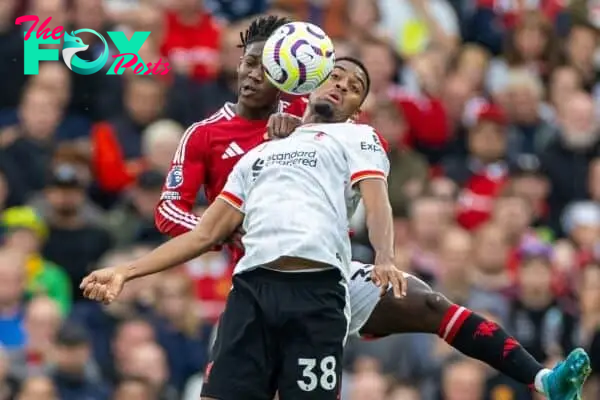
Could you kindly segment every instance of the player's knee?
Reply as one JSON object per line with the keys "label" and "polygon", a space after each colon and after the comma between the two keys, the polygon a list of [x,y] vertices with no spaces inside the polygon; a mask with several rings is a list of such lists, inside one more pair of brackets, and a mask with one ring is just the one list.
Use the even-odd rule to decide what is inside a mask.
{"label": "player's knee", "polygon": [[435,291],[431,291],[425,295],[425,301],[427,308],[434,311],[438,313],[445,313],[448,308],[450,307],[451,303],[445,296],[440,293]]}

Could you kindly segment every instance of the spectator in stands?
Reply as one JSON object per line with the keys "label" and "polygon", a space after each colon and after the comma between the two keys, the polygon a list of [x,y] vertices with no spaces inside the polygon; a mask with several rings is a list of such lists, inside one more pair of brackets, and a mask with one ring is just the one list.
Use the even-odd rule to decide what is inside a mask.
{"label": "spectator in stands", "polygon": [[437,290],[444,294],[454,303],[467,305],[469,303],[471,288],[471,278],[470,274],[473,266],[471,256],[474,250],[471,236],[468,232],[459,228],[449,228],[442,236],[439,249],[440,269],[437,282]]}
{"label": "spectator in stands", "polygon": [[409,202],[423,192],[429,172],[426,160],[417,152],[407,147],[403,142],[403,138],[406,133],[406,125],[397,106],[388,100],[383,102],[377,102],[375,109],[371,114],[370,123],[390,144],[390,176],[394,176],[389,181],[388,191],[390,195],[390,200],[395,213],[399,215],[405,215],[407,211]]}
{"label": "spectator in stands", "polygon": [[83,398],[93,400],[108,400],[110,393],[108,387],[103,384],[98,370],[95,366],[91,357],[91,349],[89,337],[84,328],[77,325],[70,324],[62,327],[56,337],[56,342],[51,365],[51,376],[56,386],[61,400],[79,400]]}
{"label": "spectator in stands", "polygon": [[545,148],[555,135],[555,129],[545,120],[550,117],[549,111],[542,101],[544,97],[544,90],[542,82],[537,76],[525,70],[509,70],[506,84],[502,93],[505,97],[507,115],[510,122],[507,133],[509,135],[508,156],[513,161],[526,154],[539,155]]}
{"label": "spectator in stands", "polygon": [[446,147],[450,140],[450,129],[447,111],[442,101],[443,82],[446,76],[449,59],[443,48],[432,47],[409,60],[408,65],[403,68],[401,76],[403,87],[395,91],[391,97],[400,105],[409,128],[404,142],[427,157],[430,164],[436,165],[445,153]]}
{"label": "spectator in stands", "polygon": [[454,181],[444,176],[436,176],[438,177],[431,178],[428,183],[427,192],[432,196],[438,199],[442,204],[444,220],[453,221],[455,218],[455,213],[457,206],[458,194],[459,188]]}
{"label": "spectator in stands", "polygon": [[532,10],[524,13],[518,21],[514,31],[508,34],[506,40],[505,57],[496,59],[491,64],[487,78],[488,89],[493,92],[500,90],[507,84],[509,69],[523,69],[543,79],[547,78],[557,64],[559,48],[557,44],[556,35],[551,24],[540,11]]}
{"label": "spectator in stands", "polygon": [[10,368],[13,375],[21,381],[30,376],[38,375],[44,372],[52,359],[52,354],[55,349],[55,343],[56,335],[61,325],[63,318],[56,302],[47,297],[40,296],[33,299],[28,303],[23,324],[26,336],[26,345],[21,349],[10,352],[10,357],[11,363]]}
{"label": "spectator in stands", "polygon": [[411,204],[411,208],[409,210],[411,250],[411,264],[413,272],[418,274],[423,279],[430,282],[434,280],[440,272],[439,267],[438,253],[441,238],[446,229],[450,226],[451,221],[444,219],[444,211],[442,202],[437,198],[429,196],[416,198]]}
{"label": "spectator in stands", "polygon": [[202,3],[194,0],[173,0],[165,14],[165,29],[160,48],[161,54],[168,58],[176,73],[193,79],[198,82],[205,82],[216,78],[219,72],[220,65],[219,50],[221,35],[221,27],[214,17],[204,9]]}
{"label": "spectator in stands", "polygon": [[459,199],[458,222],[467,229],[473,229],[477,227],[488,219],[493,207],[493,201],[508,178],[508,166],[505,160],[508,142],[506,132],[506,119],[503,111],[496,106],[483,103],[475,113],[476,117],[474,123],[468,132],[467,143],[469,154],[467,158],[456,155],[447,159],[444,163],[444,170],[447,176],[452,179],[463,188]]}
{"label": "spectator in stands", "polygon": [[377,111],[377,104],[392,99],[394,94],[398,89],[394,83],[398,74],[398,70],[396,57],[389,43],[385,38],[373,36],[369,36],[362,39],[357,45],[357,50],[362,61],[370,72],[371,78],[371,82],[370,89],[362,109],[368,119],[371,112]]}
{"label": "spectator in stands", "polygon": [[26,293],[28,297],[42,294],[52,298],[60,307],[61,312],[65,315],[69,312],[72,304],[72,287],[69,277],[61,267],[42,257],[41,251],[48,234],[47,225],[30,207],[14,207],[6,210],[1,214],[0,220],[6,231],[4,239],[6,246],[24,253],[28,258],[26,266],[27,270],[27,289]]}
{"label": "spectator in stands", "polygon": [[456,73],[451,71],[447,78],[445,79],[441,93],[441,99],[447,114],[449,135],[451,139],[449,148],[458,152],[462,152],[464,145],[463,141],[464,137],[463,126],[463,121],[466,107],[470,100],[474,98],[476,94],[471,85],[470,81],[463,78]]}
{"label": "spectator in stands", "polygon": [[127,79],[124,97],[124,111],[119,115],[107,121],[100,122],[94,126],[91,137],[93,149],[92,163],[98,184],[103,191],[110,193],[117,193],[121,191],[134,181],[136,176],[143,170],[142,147],[143,130],[152,123],[159,119],[165,100],[165,88],[162,82],[149,75],[135,75]]}
{"label": "spectator in stands", "polygon": [[164,240],[164,236],[156,229],[154,222],[154,211],[155,205],[160,196],[163,184],[166,176],[156,171],[148,170],[138,175],[135,183],[128,191],[122,202],[114,207],[108,216],[107,223],[107,227],[110,231],[114,239],[116,245],[119,247],[131,246],[135,243],[146,243],[155,244],[160,243]]}
{"label": "spectator in stands", "polygon": [[148,169],[158,171],[166,176],[171,166],[171,161],[185,130],[181,125],[174,121],[170,120],[160,120],[148,126],[143,132],[142,147],[143,156],[146,161]]}
{"label": "spectator in stands", "polygon": [[565,309],[564,304],[559,299],[555,300],[552,291],[552,267],[550,261],[551,249],[548,245],[526,250],[519,268],[518,282],[519,288],[516,300],[512,303],[511,310],[510,330],[518,341],[538,360],[542,362],[554,357],[561,357],[571,351],[573,347],[573,335],[576,321]]}
{"label": "spectator in stands", "polygon": [[498,295],[509,297],[512,292],[513,286],[513,282],[507,268],[506,269],[509,253],[509,242],[506,234],[499,226],[489,223],[480,227],[475,233],[474,250],[473,260],[475,268],[472,272],[472,280],[475,287],[481,294],[489,296]]}
{"label": "spectator in stands", "polygon": [[127,377],[120,381],[113,394],[113,400],[158,400],[157,396],[151,384],[146,379],[134,377]]}
{"label": "spectator in stands", "polygon": [[176,389],[169,385],[169,377],[170,373],[164,350],[155,343],[145,343],[139,345],[132,349],[127,362],[124,366],[124,370],[128,375],[139,376],[149,381],[153,388],[158,394],[159,400],[175,400],[179,398]]}
{"label": "spectator in stands", "polygon": [[165,350],[170,372],[170,383],[180,391],[184,388],[186,381],[195,373],[204,369],[208,356],[208,347],[212,326],[201,319],[197,309],[201,305],[194,300],[192,283],[185,274],[176,272],[167,274],[157,283],[156,298],[156,310],[160,321],[156,326],[157,340]]}
{"label": "spectator in stands", "polygon": [[467,44],[462,46],[455,58],[456,58],[453,68],[456,76],[465,81],[473,92],[480,94],[484,89],[484,82],[490,63],[490,55],[485,48],[474,44]]}
{"label": "spectator in stands", "polygon": [[495,200],[491,221],[501,229],[506,235],[510,248],[510,257],[506,266],[512,272],[518,268],[519,256],[520,252],[531,243],[537,245],[539,241],[538,237],[534,231],[530,229],[533,219],[532,205],[525,198],[517,196],[507,191]]}
{"label": "spectator in stands", "polygon": [[548,178],[552,189],[548,199],[550,226],[559,236],[562,232],[560,225],[560,217],[566,205],[572,201],[585,199],[588,193],[587,188],[587,174],[590,161],[600,153],[600,138],[598,130],[598,122],[595,112],[595,104],[590,96],[583,92],[579,92],[569,97],[564,99],[557,111],[559,134],[548,146],[540,157],[542,169]]}
{"label": "spectator in stands", "polygon": [[42,189],[45,183],[46,173],[53,150],[55,133],[62,118],[62,109],[59,103],[55,101],[55,96],[47,90],[34,85],[28,85],[23,94],[19,109],[19,124],[14,126],[3,129],[0,133],[0,149],[2,161],[2,167],[11,189],[11,197],[20,204],[27,200],[34,192]]}
{"label": "spectator in stands", "polygon": [[421,395],[417,387],[407,384],[400,384],[402,385],[397,385],[393,387],[389,396],[388,400],[421,400]]}
{"label": "spectator in stands", "polygon": [[352,379],[351,385],[352,389],[351,394],[349,397],[350,400],[361,400],[365,399],[374,400],[385,400],[388,385],[384,377],[376,371],[366,371],[355,374],[355,375]]}
{"label": "spectator in stands", "polygon": [[[54,95],[55,100],[60,106],[62,110],[68,110],[72,99],[73,85],[72,81],[73,74],[62,63],[48,62],[39,64],[39,73],[31,78],[31,84],[47,90]],[[57,129],[56,136],[56,141],[87,140],[91,127],[91,121],[87,114],[83,114],[75,112],[68,112],[63,115],[63,119]]]}
{"label": "spectator in stands", "polygon": [[[92,121],[97,121],[112,116],[120,110],[122,102],[117,93],[122,82],[122,77],[106,74],[112,63],[107,63],[102,71],[92,75],[71,74],[73,87],[71,104],[69,110],[76,115],[86,116]],[[106,38],[108,38],[107,31],[117,31],[106,14],[104,0],[74,0],[70,9],[70,23],[64,25],[74,30],[79,29],[93,29],[100,33]],[[86,42],[88,49],[77,54],[80,58],[91,60],[96,59],[103,49],[103,44],[97,36],[90,35]],[[119,54],[112,42],[108,40],[111,54]]]}
{"label": "spectator in stands", "polygon": [[82,294],[78,287],[82,278],[87,274],[94,263],[111,245],[111,240],[108,232],[88,222],[82,212],[86,200],[85,185],[74,167],[65,163],[55,168],[51,172],[50,182],[44,193],[49,209],[47,216],[49,235],[42,252],[44,257],[56,263],[64,268],[71,280],[73,299],[82,299]]}
{"label": "spectator in stands", "polygon": [[587,21],[575,20],[571,26],[567,37],[565,41],[565,63],[570,66],[576,69],[580,76],[587,91],[594,93],[598,90],[596,88],[597,74],[594,59],[594,54],[597,47],[599,38],[598,29]]}
{"label": "spectator in stands", "polygon": [[31,15],[35,15],[39,17],[40,23],[50,17],[53,18],[47,26],[51,32],[56,26],[65,26],[69,22],[68,15],[68,8],[67,1],[63,0],[32,0],[25,6],[29,6],[27,12]]}
{"label": "spectator in stands", "polygon": [[538,234],[543,236],[545,240],[549,241],[553,239],[552,232],[546,227],[548,215],[547,197],[550,191],[548,180],[541,170],[541,165],[538,157],[532,156],[521,156],[513,166],[510,178],[510,182],[506,190],[515,195],[526,199],[529,207],[531,207],[533,215],[533,219],[531,222]]}
{"label": "spectator in stands", "polygon": [[[131,367],[131,355],[132,351],[141,346],[155,342],[155,332],[151,323],[146,320],[137,318],[124,319],[113,331],[115,333],[108,338],[112,341],[109,350],[109,354],[113,358],[109,361],[109,365],[104,365],[104,375],[109,382],[115,384],[121,379],[133,373],[133,375],[145,377],[145,374],[139,375],[128,369]],[[147,363],[145,367],[150,367]]]}
{"label": "spectator in stands", "polygon": [[52,380],[45,376],[33,376],[25,380],[22,385],[16,400],[59,400],[56,388]]}
{"label": "spectator in stands", "polygon": [[[129,326],[125,324],[126,321],[144,316],[151,316],[152,312],[138,302],[139,287],[149,284],[145,279],[141,279],[139,283],[128,284],[117,300],[109,305],[104,305],[94,302],[82,302],[76,303],[68,319],[85,327],[90,335],[94,358],[99,364],[103,372],[112,383],[116,382],[119,378],[115,370],[112,357],[116,357],[113,353],[114,349],[119,355],[122,348],[126,348],[136,341],[134,339],[115,349],[112,344],[118,331],[122,330]],[[100,268],[112,265],[123,265],[138,257],[138,253],[134,248],[109,251],[98,263],[97,267]],[[133,324],[134,327],[143,326],[135,332],[148,332],[143,328],[148,327],[147,323]],[[148,336],[153,337],[152,328]],[[131,332],[127,329],[125,333]]]}
{"label": "spectator in stands", "polygon": [[442,378],[442,391],[444,400],[478,400],[482,398],[484,393],[485,373],[482,365],[470,360],[463,360],[459,359],[458,361],[451,361],[444,370]]}
{"label": "spectator in stands", "polygon": [[548,86],[548,96],[549,104],[556,110],[565,99],[578,92],[584,89],[583,86],[583,80],[581,76],[575,68],[570,66],[562,66],[555,68],[550,76],[550,80]]}
{"label": "spectator in stands", "polygon": [[[347,29],[345,38],[353,44],[358,44],[367,39],[369,35],[375,35],[381,37],[385,37],[385,32],[380,28],[381,16],[378,0],[346,0],[346,17],[348,24],[352,29]],[[337,45],[336,47],[336,55],[337,53]]]}
{"label": "spectator in stands", "polygon": [[576,202],[569,205],[566,209],[562,219],[563,226],[563,230],[567,235],[578,253],[579,260],[587,260],[597,258],[599,254],[600,246],[600,206],[593,202],[585,201],[583,202]]}
{"label": "spectator in stands", "polygon": [[[523,14],[528,15],[531,21],[528,25],[533,26],[539,25],[546,20],[543,24],[556,27],[562,33],[569,17],[564,12],[564,6],[557,0],[542,0],[535,3],[528,3],[521,6],[514,4],[503,3],[497,0],[478,0],[476,4],[476,9],[467,22],[467,33],[466,38],[470,41],[474,41],[487,47],[492,53],[497,54],[501,53],[506,42],[506,36],[511,34],[523,19]],[[534,38],[529,31],[529,43]],[[491,25],[495,29],[490,29]],[[528,50],[532,49],[528,45]]]}
{"label": "spectator in stands", "polygon": [[25,274],[26,268],[26,255],[20,252],[4,247],[0,247],[0,343],[2,343],[3,347],[10,350],[22,348],[25,344],[26,340],[25,333],[23,328],[24,312],[25,311],[23,302],[26,284],[26,278]]}

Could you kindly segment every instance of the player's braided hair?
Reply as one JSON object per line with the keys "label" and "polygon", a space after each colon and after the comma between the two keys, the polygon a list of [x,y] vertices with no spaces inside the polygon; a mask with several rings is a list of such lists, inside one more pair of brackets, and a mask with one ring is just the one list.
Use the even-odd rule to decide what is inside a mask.
{"label": "player's braided hair", "polygon": [[240,32],[241,43],[238,47],[245,49],[249,45],[253,43],[267,40],[278,28],[288,23],[292,22],[290,19],[273,15],[269,15],[260,17],[259,17],[252,21],[248,29],[244,32]]}

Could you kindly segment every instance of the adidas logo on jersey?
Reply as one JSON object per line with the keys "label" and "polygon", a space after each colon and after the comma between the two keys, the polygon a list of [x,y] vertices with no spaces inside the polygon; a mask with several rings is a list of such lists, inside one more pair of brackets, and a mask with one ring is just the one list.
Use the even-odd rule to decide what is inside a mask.
{"label": "adidas logo on jersey", "polygon": [[243,149],[235,142],[231,142],[225,151],[222,155],[222,159],[226,159],[234,157],[243,155],[245,153]]}

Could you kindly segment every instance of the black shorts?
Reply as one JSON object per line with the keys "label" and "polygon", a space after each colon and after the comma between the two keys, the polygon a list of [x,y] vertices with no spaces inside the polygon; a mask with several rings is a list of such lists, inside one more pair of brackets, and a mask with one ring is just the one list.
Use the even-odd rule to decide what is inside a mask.
{"label": "black shorts", "polygon": [[252,271],[235,275],[233,279],[233,288],[228,297],[225,310],[220,319],[216,339],[202,389],[202,396],[222,400],[272,400],[277,391],[281,400],[337,400],[340,390],[343,348],[347,337],[349,318],[346,286],[339,271],[334,269],[314,272],[281,272],[260,268]]}

